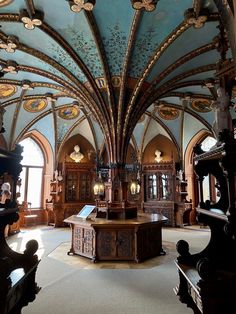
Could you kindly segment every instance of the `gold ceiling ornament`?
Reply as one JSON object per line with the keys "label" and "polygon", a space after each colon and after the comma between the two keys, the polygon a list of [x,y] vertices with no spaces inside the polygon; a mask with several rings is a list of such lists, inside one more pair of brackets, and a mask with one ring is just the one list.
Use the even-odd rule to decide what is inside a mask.
{"label": "gold ceiling ornament", "polygon": [[46,100],[44,99],[31,99],[26,101],[25,101],[23,105],[24,109],[29,112],[34,113],[39,112],[46,108],[47,104]]}
{"label": "gold ceiling ornament", "polygon": [[84,157],[84,155],[80,152],[80,148],[79,145],[75,145],[74,147],[74,151],[70,154],[70,158],[76,162],[77,163],[79,163]]}
{"label": "gold ceiling ornament", "polygon": [[0,0],[0,7],[6,6],[13,2],[13,0]]}
{"label": "gold ceiling ornament", "polygon": [[197,16],[193,8],[192,8],[185,10],[184,16],[187,23],[194,26],[194,28],[199,29],[203,27],[208,18],[209,12],[208,14],[208,10],[201,10],[201,12]]}
{"label": "gold ceiling ornament", "polygon": [[29,14],[27,10],[24,9],[20,11],[20,19],[23,23],[25,28],[29,30],[33,30],[36,26],[41,26],[43,22],[44,18],[44,13],[40,11],[36,10],[34,14],[30,15]]}
{"label": "gold ceiling ornament", "polygon": [[21,88],[24,90],[33,90],[32,82],[28,80],[23,80],[21,83]]}
{"label": "gold ceiling ornament", "polygon": [[74,119],[78,116],[80,112],[77,106],[69,104],[68,106],[67,104],[67,107],[60,109],[58,113],[59,117],[63,119],[70,120]]}
{"label": "gold ceiling ornament", "polygon": [[158,113],[160,117],[166,120],[172,120],[176,119],[179,115],[179,110],[165,105],[161,104],[159,108],[158,109]]}
{"label": "gold ceiling ornament", "polygon": [[155,10],[158,0],[130,0],[132,1],[132,5],[133,9],[139,10],[144,9],[146,11],[150,12]]}
{"label": "gold ceiling ornament", "polygon": [[10,53],[14,53],[19,43],[19,41],[17,37],[15,36],[10,36],[12,35],[8,36],[6,40],[4,41],[5,40],[0,40],[0,49],[4,49],[6,52]]}
{"label": "gold ceiling ornament", "polygon": [[17,70],[18,65],[15,61],[11,60],[8,60],[6,63],[6,65],[2,67],[2,71],[6,73],[15,74],[19,73],[18,72],[18,68]]}
{"label": "gold ceiling ornament", "polygon": [[10,97],[16,93],[17,91],[17,87],[15,85],[5,84],[0,84],[0,98],[6,98]]}
{"label": "gold ceiling ornament", "polygon": [[191,105],[192,109],[198,112],[205,113],[210,112],[212,110],[211,105],[211,101],[207,99],[202,98],[199,98],[192,100]]}
{"label": "gold ceiling ornament", "polygon": [[73,12],[78,13],[83,9],[87,11],[92,11],[96,3],[96,0],[87,0],[89,1],[81,0],[74,0],[72,1],[68,1],[70,6],[70,8]]}

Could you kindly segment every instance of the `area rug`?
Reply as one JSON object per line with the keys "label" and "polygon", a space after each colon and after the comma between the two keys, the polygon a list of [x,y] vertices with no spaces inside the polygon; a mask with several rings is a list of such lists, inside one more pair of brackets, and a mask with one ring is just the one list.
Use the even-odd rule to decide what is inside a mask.
{"label": "area rug", "polygon": [[140,263],[138,263],[131,261],[114,261],[116,262],[108,261],[104,261],[95,263],[88,258],[77,255],[67,255],[71,247],[71,242],[65,242],[61,243],[58,247],[49,254],[48,257],[55,259],[61,262],[79,269],[147,269],[159,266],[165,263],[172,261],[176,258],[177,254],[174,242],[163,241],[163,250],[167,253],[164,255],[158,256],[147,260]]}

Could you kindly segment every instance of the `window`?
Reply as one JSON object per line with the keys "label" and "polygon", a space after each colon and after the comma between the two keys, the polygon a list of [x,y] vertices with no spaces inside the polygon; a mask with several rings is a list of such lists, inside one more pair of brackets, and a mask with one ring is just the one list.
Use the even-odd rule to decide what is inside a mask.
{"label": "window", "polygon": [[212,137],[211,136],[207,136],[201,143],[201,146],[202,150],[207,151],[208,151],[216,144],[216,140]]}
{"label": "window", "polygon": [[172,180],[170,175],[166,173],[157,172],[154,174],[144,174],[145,188],[145,201],[156,200],[154,201],[165,200],[170,200],[171,194],[171,182]]}
{"label": "window", "polygon": [[22,201],[28,202],[31,208],[40,208],[42,201],[42,182],[44,166],[44,159],[42,151],[38,144],[31,138],[27,138],[19,143],[23,148],[23,158],[21,164],[23,168],[20,174],[21,182],[21,188],[20,193],[21,195],[18,199],[19,203],[22,203]]}

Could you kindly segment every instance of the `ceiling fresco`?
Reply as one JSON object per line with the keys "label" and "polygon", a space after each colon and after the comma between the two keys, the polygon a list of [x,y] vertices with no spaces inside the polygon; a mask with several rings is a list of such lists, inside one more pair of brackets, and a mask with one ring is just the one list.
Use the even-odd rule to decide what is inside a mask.
{"label": "ceiling fresco", "polygon": [[98,152],[106,148],[110,162],[121,163],[125,160],[128,144],[132,144],[140,155],[151,140],[160,133],[174,142],[180,155],[181,151],[196,134],[204,129],[210,133],[214,116],[210,105],[216,98],[216,90],[220,84],[216,74],[218,61],[232,63],[232,55],[230,45],[223,29],[215,0],[118,0],[71,0],[1,0],[0,5],[0,106],[5,110],[3,121],[5,131],[3,135],[9,150],[30,130],[37,130],[48,140],[55,154],[55,159],[66,141],[77,134],[83,135]]}

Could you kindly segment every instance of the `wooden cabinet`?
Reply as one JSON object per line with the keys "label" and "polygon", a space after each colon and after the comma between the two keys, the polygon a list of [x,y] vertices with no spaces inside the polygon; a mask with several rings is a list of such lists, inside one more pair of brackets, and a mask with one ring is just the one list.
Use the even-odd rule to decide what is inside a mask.
{"label": "wooden cabinet", "polygon": [[72,228],[72,244],[71,249],[67,254],[75,254],[88,257],[95,261],[110,260],[123,260],[140,262],[146,259],[163,254],[162,245],[162,238],[161,234],[162,224],[166,221],[166,217],[157,214],[153,215],[144,214],[135,219],[121,220],[110,220],[95,218],[84,220],[74,215],[66,219],[65,222],[70,224]]}
{"label": "wooden cabinet", "polygon": [[142,176],[143,198],[143,211],[149,213],[155,213],[162,214],[168,218],[167,224],[171,226],[175,226],[175,183],[176,179],[175,172],[175,165],[173,161],[168,162],[163,162],[152,164],[144,164],[142,167]]}
{"label": "wooden cabinet", "polygon": [[[179,240],[177,244],[177,250],[179,254],[176,263],[179,274],[179,284],[175,290],[181,302],[185,303],[194,310],[194,313],[213,314],[234,313],[236,306],[235,292],[236,282],[236,210],[235,206],[236,192],[236,141],[222,132],[220,145],[213,148],[208,152],[204,152],[198,147],[195,148],[194,167],[197,175],[199,187],[199,205],[197,209],[198,217],[198,221],[210,227],[211,235],[209,243],[201,252],[194,254],[190,254],[188,243],[184,240]],[[210,174],[215,177],[220,194],[220,197],[214,202],[204,198],[203,187],[203,183],[204,177]]]}
{"label": "wooden cabinet", "polygon": [[95,172],[92,171],[93,167],[94,166],[88,165],[76,165],[73,163],[66,163],[65,166],[65,200],[63,200],[67,203],[72,202],[86,202],[90,201],[94,199],[93,191],[92,188]]}
{"label": "wooden cabinet", "polygon": [[66,162],[58,165],[59,168],[62,175],[61,181],[57,180],[53,180],[50,185],[51,185],[51,190],[50,194],[52,199],[46,203],[46,206],[48,214],[48,224],[54,223],[55,227],[59,227],[64,226],[64,219],[70,216],[79,212],[84,205],[89,204],[93,204],[95,203],[93,191],[93,185],[95,174],[95,169],[93,164],[85,163]]}
{"label": "wooden cabinet", "polygon": [[192,204],[186,201],[187,191],[187,181],[183,178],[179,179],[176,175],[176,171],[175,164],[172,160],[171,162],[161,162],[154,164],[144,164],[142,169],[143,177],[142,183],[143,189],[143,208],[144,212],[151,213],[155,213],[162,214],[168,218],[167,226],[168,225],[173,227],[177,226],[182,227],[186,224],[189,224],[189,216],[192,209]]}

